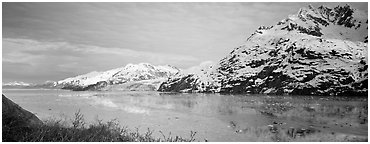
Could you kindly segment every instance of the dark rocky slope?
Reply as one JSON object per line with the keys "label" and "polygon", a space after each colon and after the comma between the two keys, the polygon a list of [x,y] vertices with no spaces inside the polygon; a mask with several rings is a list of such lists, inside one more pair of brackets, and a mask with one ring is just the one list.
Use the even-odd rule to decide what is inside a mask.
{"label": "dark rocky slope", "polygon": [[35,115],[19,106],[12,101],[7,98],[3,95],[2,96],[2,111],[3,125],[8,123],[8,120],[15,119],[19,120],[20,121],[22,126],[35,125],[42,124],[41,120],[36,117]]}
{"label": "dark rocky slope", "polygon": [[[35,115],[19,106],[7,98],[3,95],[2,96],[2,137],[3,137],[2,141],[18,141],[17,137],[20,133],[17,132],[21,131],[21,133],[26,133],[27,131],[31,131],[32,126],[33,127],[37,127],[43,124],[41,120],[35,116]],[[12,139],[15,138],[17,139]]]}

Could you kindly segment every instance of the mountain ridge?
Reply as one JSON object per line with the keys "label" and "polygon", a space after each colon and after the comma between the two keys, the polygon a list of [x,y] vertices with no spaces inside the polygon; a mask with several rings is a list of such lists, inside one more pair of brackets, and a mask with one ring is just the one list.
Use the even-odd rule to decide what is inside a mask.
{"label": "mountain ridge", "polygon": [[160,66],[162,65],[155,66],[148,63],[131,64],[131,63],[123,67],[100,72],[95,71],[73,77],[68,78],[56,82],[58,86],[59,86],[63,89],[78,90],[78,91],[89,90],[98,90],[103,88],[109,85],[116,85],[123,84],[129,82],[147,80],[167,78],[179,72],[178,68],[168,65]]}
{"label": "mountain ridge", "polygon": [[225,58],[221,59],[216,68],[209,69],[208,75],[210,81],[199,83],[199,75],[189,75],[172,79],[163,83],[158,91],[187,92],[213,92],[236,93],[263,94],[287,94],[310,95],[345,95],[352,94],[367,95],[367,17],[363,17],[363,13],[355,9],[351,9],[349,5],[332,8],[322,6],[316,9],[311,6],[299,10],[297,14],[291,15],[274,25],[268,27],[264,26],[259,27],[251,36],[246,39],[245,43],[231,51]]}

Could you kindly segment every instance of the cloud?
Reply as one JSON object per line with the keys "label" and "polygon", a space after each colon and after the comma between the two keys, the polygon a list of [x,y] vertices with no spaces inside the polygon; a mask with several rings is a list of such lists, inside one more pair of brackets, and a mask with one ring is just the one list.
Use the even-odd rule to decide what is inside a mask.
{"label": "cloud", "polygon": [[38,58],[42,58],[42,56],[58,56],[62,57],[65,56],[70,57],[74,57],[90,55],[102,55],[106,54],[119,56],[123,58],[127,57],[138,58],[149,58],[147,60],[157,64],[163,64],[157,61],[151,61],[156,59],[162,61],[175,61],[179,62],[184,61],[197,61],[197,57],[174,54],[159,53],[142,51],[136,51],[131,49],[119,48],[109,48],[90,45],[78,44],[72,44],[65,42],[42,42],[34,40],[27,39],[23,39],[3,38],[3,45],[4,48],[3,53],[3,58],[8,61],[28,62],[32,59]]}
{"label": "cloud", "polygon": [[197,63],[198,59],[192,56],[151,52],[141,51],[136,51],[131,49],[117,48],[109,48],[90,45],[78,44],[73,44],[66,42],[54,42],[40,41],[28,39],[3,38],[3,71],[4,73],[3,78],[12,77],[12,73],[21,70],[17,75],[21,74],[32,77],[38,77],[34,75],[50,75],[45,79],[58,80],[63,78],[85,73],[96,70],[101,71],[124,66],[128,63],[148,62],[157,65],[169,64],[180,67],[187,67]]}

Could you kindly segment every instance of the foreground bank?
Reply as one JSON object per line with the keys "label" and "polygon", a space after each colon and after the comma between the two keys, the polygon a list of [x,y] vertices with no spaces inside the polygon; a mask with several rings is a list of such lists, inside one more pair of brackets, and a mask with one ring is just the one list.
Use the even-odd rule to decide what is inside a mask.
{"label": "foreground bank", "polygon": [[139,142],[137,141],[144,142],[189,142],[194,141],[195,132],[191,132],[190,138],[184,138],[177,136],[165,136],[162,138],[156,138],[152,137],[153,131],[148,130],[146,133],[140,133],[137,131],[131,130],[121,126],[118,122],[112,121],[104,122],[100,121],[94,124],[88,124],[86,123],[82,114],[78,112],[75,113],[75,117],[72,121],[52,120],[47,120],[43,122],[30,112],[22,108],[4,96],[2,94],[2,118],[3,122],[2,129],[2,141],[5,142]]}

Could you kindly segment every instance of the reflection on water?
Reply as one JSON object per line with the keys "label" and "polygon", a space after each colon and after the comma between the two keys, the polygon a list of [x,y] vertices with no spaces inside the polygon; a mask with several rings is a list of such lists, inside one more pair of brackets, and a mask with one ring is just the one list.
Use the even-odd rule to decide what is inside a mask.
{"label": "reflection on water", "polygon": [[97,94],[91,93],[74,93],[70,94],[58,94],[59,97],[90,97],[94,95],[98,95]]}
{"label": "reflection on water", "polygon": [[110,99],[98,97],[90,97],[90,98],[93,102],[92,104],[99,106],[101,105],[106,107],[113,108],[119,108],[119,106],[111,101]]}
{"label": "reflection on water", "polygon": [[[343,113],[347,112],[366,113],[361,111],[361,106],[367,106],[367,100],[355,100],[343,102],[343,100],[334,101],[331,99],[317,97],[279,96],[270,96],[254,95],[250,96],[240,95],[198,94],[188,94],[149,92],[122,92],[118,91],[102,92],[76,92],[61,90],[51,90],[47,91],[43,90],[22,91],[16,90],[6,90],[2,92],[8,97],[23,107],[35,113],[42,118],[63,114],[72,116],[79,108],[84,115],[86,119],[92,121],[98,117],[104,120],[118,119],[122,124],[133,128],[137,127],[145,131],[148,127],[157,131],[161,130],[165,133],[172,132],[173,135],[177,135],[188,136],[190,131],[197,131],[197,137],[200,141],[206,138],[211,141],[248,141],[247,137],[243,135],[235,133],[235,130],[251,127],[267,126],[279,120],[294,126],[315,125],[320,127],[320,123],[307,122],[303,120],[283,119],[269,115],[269,113],[278,114],[282,116],[297,115],[303,114],[307,111],[327,112],[335,114],[339,111]],[[348,127],[335,129],[340,132],[347,132],[364,135],[367,134],[367,129],[359,127]],[[350,120],[355,122],[357,121],[351,119],[344,119],[343,122]]]}
{"label": "reflection on water", "polygon": [[89,97],[91,101],[89,101],[92,105],[97,106],[103,106],[108,108],[112,108],[120,110],[123,110],[129,113],[149,114],[149,110],[145,108],[129,104],[119,103],[114,103],[111,98],[102,96],[95,96],[97,95]]}

